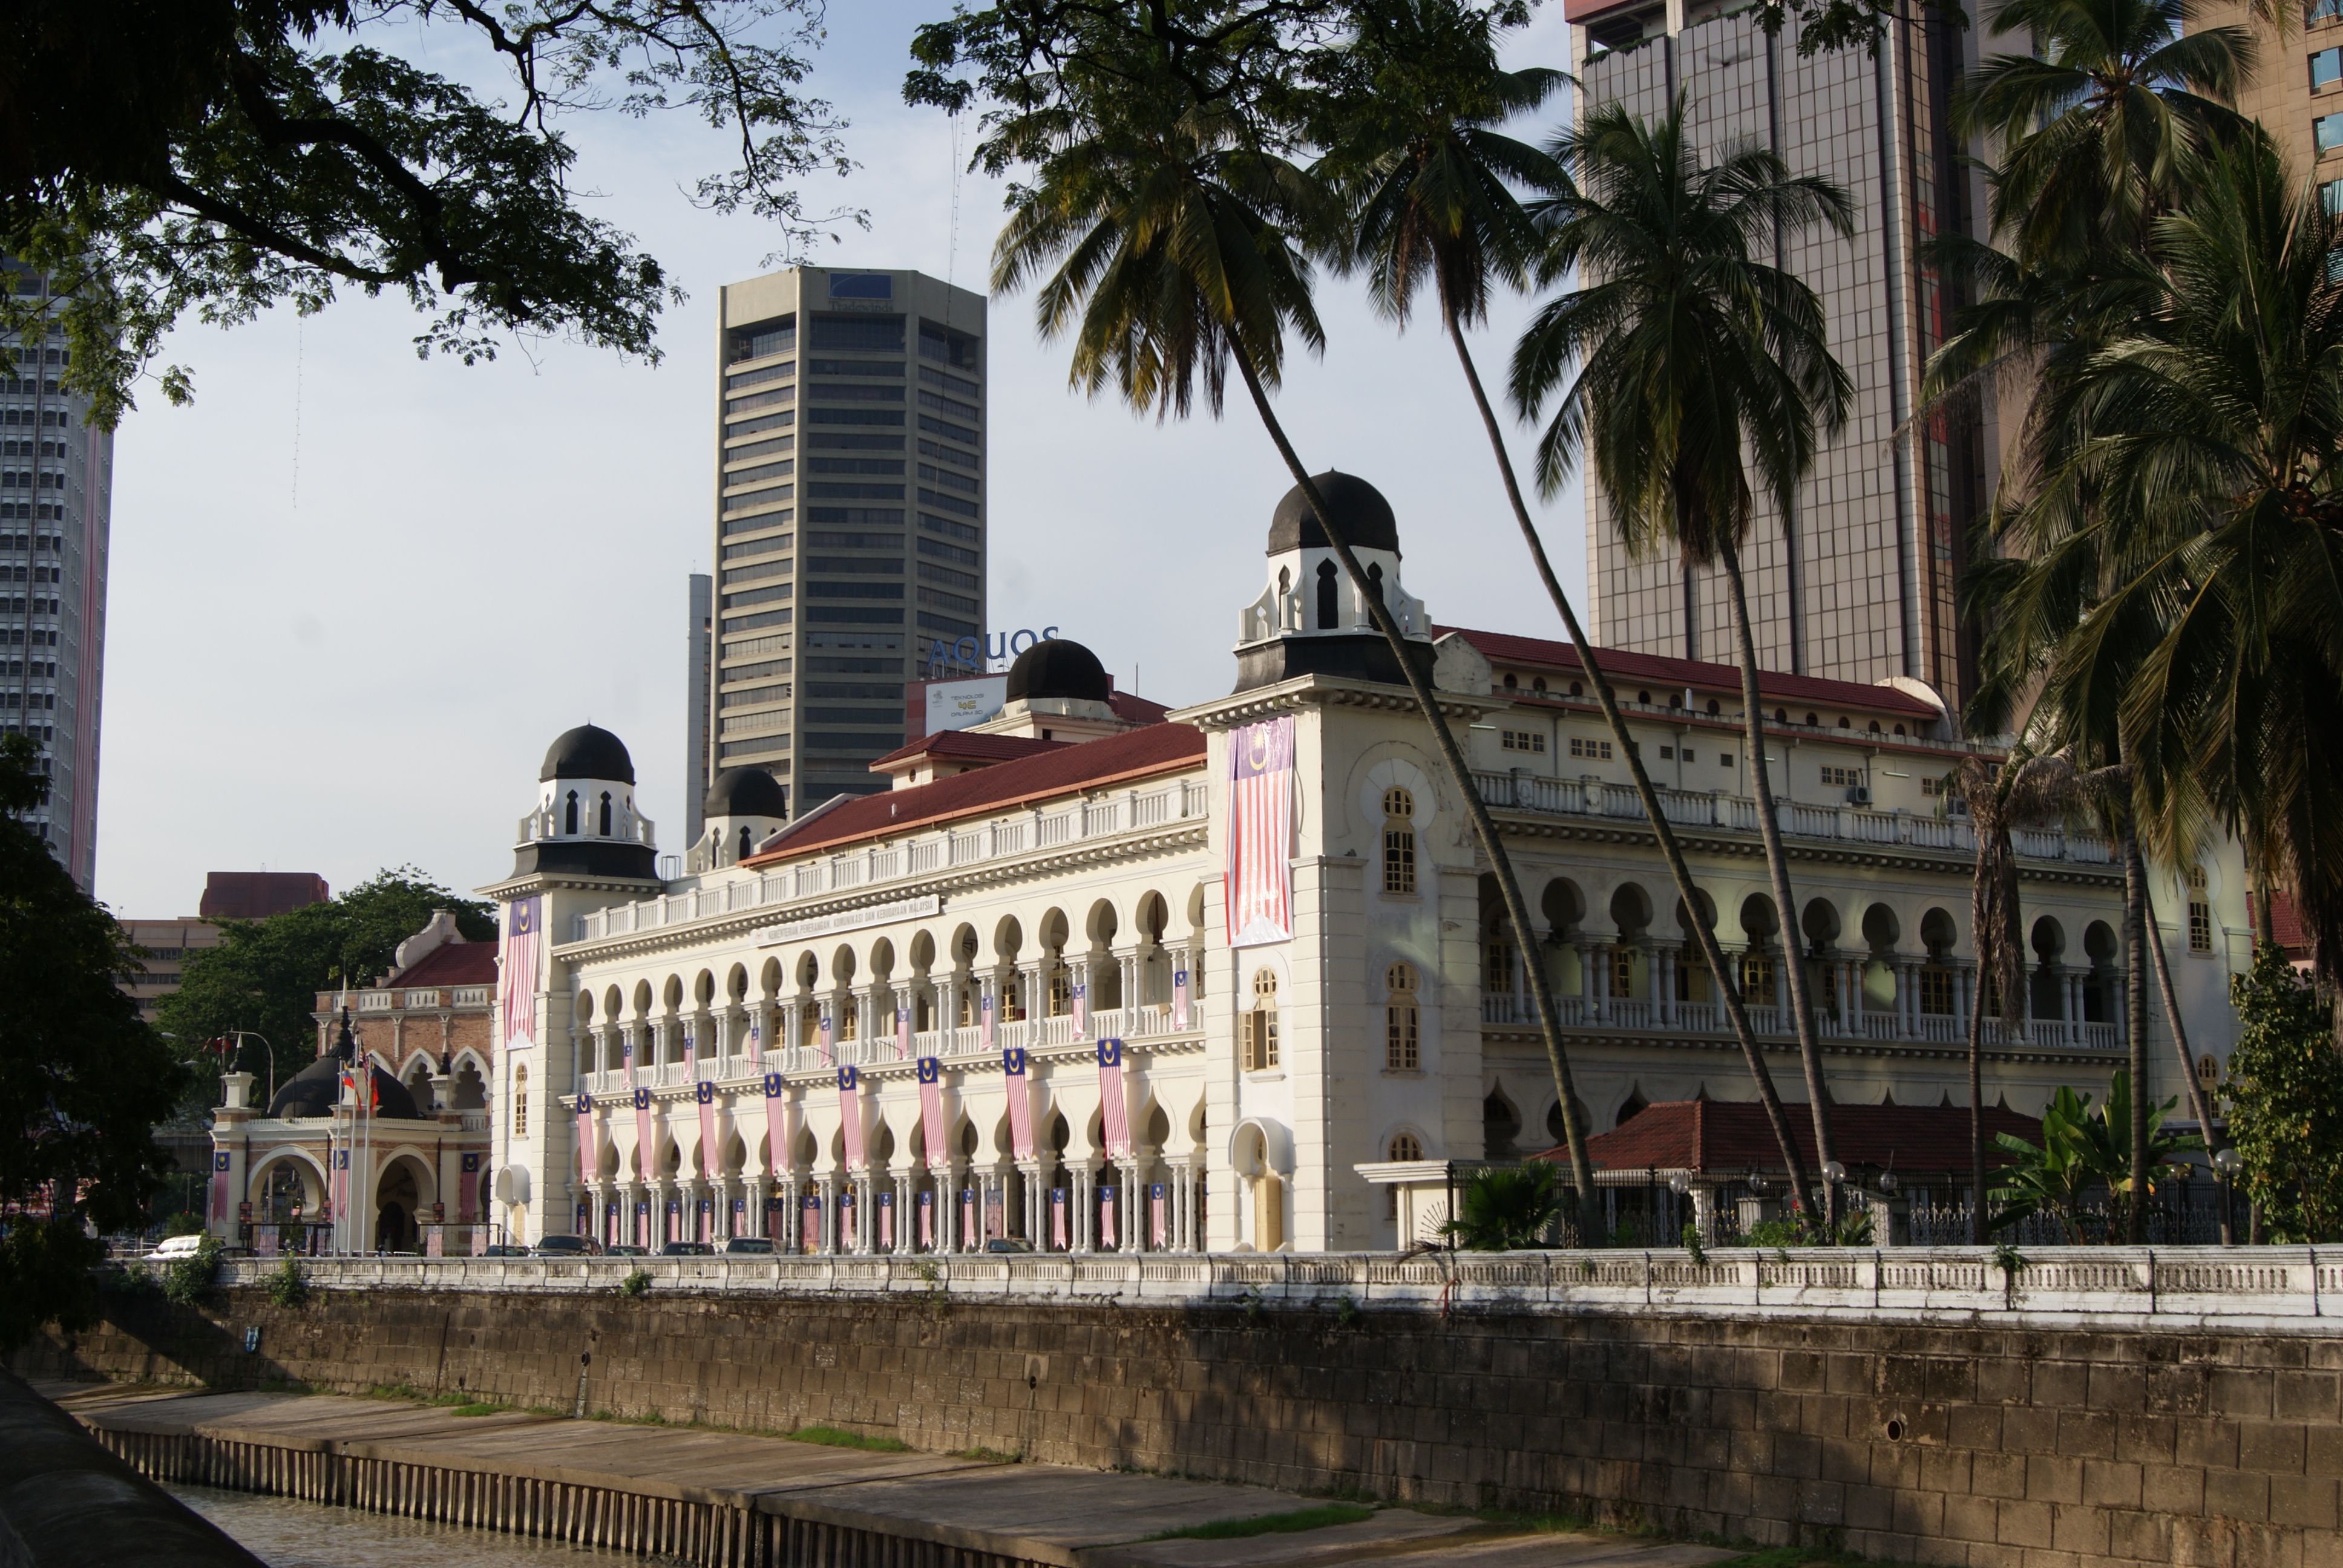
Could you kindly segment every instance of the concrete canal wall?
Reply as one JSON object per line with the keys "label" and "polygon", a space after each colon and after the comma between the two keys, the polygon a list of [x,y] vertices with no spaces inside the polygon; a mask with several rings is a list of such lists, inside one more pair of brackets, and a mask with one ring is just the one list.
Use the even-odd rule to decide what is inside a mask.
{"label": "concrete canal wall", "polygon": [[1564,1305],[1554,1299],[1569,1261],[1535,1260],[1544,1296],[1461,1285],[1414,1301],[1284,1296],[1256,1285],[1233,1298],[1169,1302],[972,1296],[933,1278],[920,1288],[810,1293],[661,1276],[639,1298],[573,1263],[460,1290],[417,1268],[283,1310],[243,1284],[201,1312],[124,1302],[96,1332],[39,1343],[16,1364],[44,1374],[199,1381],[216,1387],[458,1390],[557,1410],[588,1409],[768,1431],[819,1422],[890,1435],[934,1453],[983,1448],[1061,1464],[1137,1469],[1473,1506],[1574,1510],[1604,1521],[1775,1542],[1820,1542],[1906,1561],[1990,1568],[2085,1568],[2150,1563],[2199,1568],[2343,1568],[2343,1352],[2326,1257],[2272,1262],[2230,1253],[2241,1300],[2258,1268],[2272,1310],[2245,1315],[2144,1310],[2121,1312],[2126,1260],[2101,1249],[2090,1264],[2059,1264],[2091,1299],[1932,1312],[1777,1298],[1768,1309],[1682,1302]]}

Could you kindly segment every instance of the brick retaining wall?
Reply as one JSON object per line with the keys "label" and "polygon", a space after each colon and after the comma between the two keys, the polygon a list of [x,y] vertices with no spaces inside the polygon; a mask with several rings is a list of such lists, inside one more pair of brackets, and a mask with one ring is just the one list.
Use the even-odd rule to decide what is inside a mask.
{"label": "brick retaining wall", "polygon": [[1778,1542],[1835,1543],[1875,1556],[1975,1568],[2084,1568],[2147,1563],[2199,1568],[2343,1568],[2343,1340],[2317,1332],[2128,1332],[1757,1319],[1369,1309],[1347,1322],[1333,1310],[978,1303],[949,1299],[490,1294],[420,1289],[320,1292],[303,1309],[276,1309],[262,1292],[237,1288],[202,1313],[128,1301],[96,1332],[39,1342],[14,1360],[20,1372],[355,1391],[401,1383],[570,1410],[585,1352],[592,1409],[767,1430],[820,1422],[892,1434],[924,1450],[993,1449],[1062,1463],[1145,1469],[1463,1505],[1574,1510],[1612,1522]]}

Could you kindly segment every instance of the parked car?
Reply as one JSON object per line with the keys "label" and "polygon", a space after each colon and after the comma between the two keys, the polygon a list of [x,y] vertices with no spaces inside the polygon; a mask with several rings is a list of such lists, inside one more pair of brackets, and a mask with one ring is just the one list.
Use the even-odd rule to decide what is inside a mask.
{"label": "parked car", "polygon": [[144,1261],[166,1262],[189,1258],[197,1252],[205,1237],[205,1231],[166,1238],[152,1251],[145,1254]]}
{"label": "parked car", "polygon": [[535,1255],[572,1257],[594,1255],[601,1251],[600,1245],[590,1237],[568,1234],[549,1234],[540,1238],[533,1249]]}
{"label": "parked car", "polygon": [[774,1244],[769,1238],[733,1237],[726,1241],[723,1251],[728,1255],[770,1255],[776,1251]]}
{"label": "parked car", "polygon": [[715,1250],[711,1244],[705,1242],[678,1241],[666,1243],[660,1250],[659,1256],[713,1256]]}
{"label": "parked car", "polygon": [[525,1258],[531,1255],[528,1247],[510,1244],[494,1244],[485,1247],[478,1255],[486,1257],[510,1258]]}
{"label": "parked car", "polygon": [[649,1255],[647,1249],[641,1246],[626,1244],[614,1244],[604,1248],[604,1256],[641,1257]]}
{"label": "parked car", "polygon": [[987,1253],[1031,1253],[1036,1251],[1034,1245],[1029,1239],[1014,1237],[995,1237],[988,1241],[984,1249]]}

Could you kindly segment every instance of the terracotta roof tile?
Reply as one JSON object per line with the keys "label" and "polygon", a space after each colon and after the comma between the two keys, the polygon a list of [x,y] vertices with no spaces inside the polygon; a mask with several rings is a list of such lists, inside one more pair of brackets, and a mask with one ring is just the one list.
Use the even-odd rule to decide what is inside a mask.
{"label": "terracotta roof tile", "polygon": [[[1793,702],[1824,704],[1934,719],[1943,717],[1934,706],[1895,688],[1760,670],[1760,695]],[[1595,652],[1613,685],[1644,682],[1680,690],[1685,686],[1732,693],[1741,689],[1738,666],[1722,665],[1600,648]],[[1434,626],[1435,638],[1453,631],[1493,662],[1579,671],[1577,654],[1572,644],[1468,628]]]}
{"label": "terracotta roof tile", "polygon": [[784,832],[739,864],[750,867],[790,859],[815,850],[860,839],[903,833],[934,824],[1193,767],[1205,757],[1205,737],[1192,726],[1165,722],[1079,744],[1068,745],[909,789],[885,791],[845,801],[817,817],[804,819],[802,833]]}
{"label": "terracotta roof tile", "polygon": [[1077,743],[1017,736],[983,734],[945,729],[925,737],[878,759],[870,766],[872,771],[880,771],[896,763],[924,756],[993,760],[1008,760],[1070,746]]}
{"label": "terracotta roof tile", "polygon": [[497,944],[490,941],[449,941],[435,949],[393,980],[394,987],[447,987],[494,984],[497,977]]}
{"label": "terracotta roof tile", "polygon": [[[1749,1170],[1784,1173],[1777,1145],[1761,1106],[1754,1101],[1703,1101],[1653,1103],[1615,1130],[1587,1139],[1589,1159],[1598,1171],[1681,1170],[1728,1174]],[[1839,1105],[1832,1109],[1835,1156],[1849,1168],[1890,1168],[1907,1172],[1966,1171],[1969,1167],[1969,1111],[1964,1106]],[[1996,1104],[1985,1112],[1988,1166],[2006,1162],[1991,1142],[1995,1134],[2006,1131],[2037,1143],[2041,1137],[2039,1121]],[[1794,1139],[1811,1171],[1815,1161],[1812,1119],[1805,1104],[1785,1104]],[[1534,1158],[1567,1162],[1567,1151],[1558,1147]]]}

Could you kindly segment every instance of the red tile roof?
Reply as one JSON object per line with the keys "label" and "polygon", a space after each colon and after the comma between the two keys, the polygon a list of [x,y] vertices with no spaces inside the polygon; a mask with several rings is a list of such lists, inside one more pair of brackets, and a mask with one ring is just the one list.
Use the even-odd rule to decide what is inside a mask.
{"label": "red tile roof", "polygon": [[[1727,1174],[1749,1170],[1785,1174],[1777,1146],[1762,1106],[1755,1102],[1702,1100],[1652,1104],[1615,1130],[1587,1140],[1589,1159],[1598,1171],[1678,1170]],[[1832,1120],[1836,1158],[1848,1168],[1875,1167],[1910,1172],[1966,1171],[1970,1165],[1968,1110],[1964,1106],[1834,1105]],[[2039,1143],[2040,1121],[1996,1104],[1985,1110],[1988,1165],[1996,1167],[2007,1161],[1993,1146],[1993,1136],[2004,1131]],[[1815,1161],[1812,1119],[1806,1104],[1785,1104],[1794,1139],[1811,1173]],[[1566,1163],[1567,1151],[1558,1147],[1534,1158]]]}
{"label": "red tile roof", "polygon": [[[1842,681],[1761,670],[1758,678],[1761,696],[1788,703],[1806,703],[1934,719],[1943,717],[1933,705],[1893,687]],[[1614,685],[1644,683],[1681,691],[1685,686],[1733,694],[1741,689],[1738,666],[1722,665],[1600,648],[1594,652]],[[1434,638],[1454,631],[1493,663],[1579,671],[1577,654],[1572,644],[1468,628],[1434,626]]]}
{"label": "red tile roof", "polygon": [[909,789],[880,792],[846,801],[802,822],[802,831],[784,831],[739,864],[751,867],[796,858],[811,851],[857,840],[902,833],[934,824],[1194,767],[1202,761],[1206,750],[1203,732],[1185,724],[1163,723],[1041,752]]}
{"label": "red tile roof", "polygon": [[1163,722],[1171,710],[1171,707],[1131,693],[1117,690],[1111,693],[1109,706],[1117,716],[1128,722],[1142,725],[1151,725]]}
{"label": "red tile roof", "polygon": [[897,763],[925,756],[999,761],[1012,759],[1072,745],[1077,743],[1017,736],[983,734],[945,729],[922,738],[876,759],[870,766],[872,771],[880,771]]}
{"label": "red tile roof", "polygon": [[487,941],[449,941],[435,949],[393,980],[394,987],[446,987],[495,984],[497,943]]}

